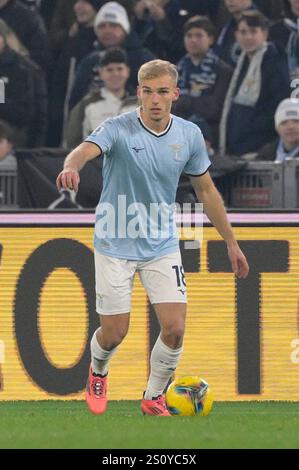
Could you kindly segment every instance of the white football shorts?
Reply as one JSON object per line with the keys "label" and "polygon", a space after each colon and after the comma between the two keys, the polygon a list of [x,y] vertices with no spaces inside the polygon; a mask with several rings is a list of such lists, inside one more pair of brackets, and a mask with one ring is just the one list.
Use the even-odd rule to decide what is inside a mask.
{"label": "white football shorts", "polygon": [[105,315],[112,315],[131,312],[131,298],[134,278],[136,272],[138,272],[142,283],[152,304],[169,302],[174,303],[187,303],[187,298],[185,276],[182,264],[180,251],[168,254],[161,257],[152,259],[148,261],[133,261],[106,256],[95,250],[96,303],[96,309],[98,314]]}

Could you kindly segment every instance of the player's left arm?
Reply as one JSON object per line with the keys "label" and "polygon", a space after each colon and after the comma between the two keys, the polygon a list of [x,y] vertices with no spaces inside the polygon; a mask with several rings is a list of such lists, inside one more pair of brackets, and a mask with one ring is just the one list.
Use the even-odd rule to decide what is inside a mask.
{"label": "player's left arm", "polygon": [[215,186],[209,172],[207,172],[200,176],[190,176],[190,180],[199,201],[203,204],[203,208],[208,217],[219,233],[226,242],[228,251],[228,255],[231,262],[233,272],[240,278],[246,278],[249,271],[249,267],[245,256],[241,250],[235,237],[230,223],[228,219],[222,198]]}

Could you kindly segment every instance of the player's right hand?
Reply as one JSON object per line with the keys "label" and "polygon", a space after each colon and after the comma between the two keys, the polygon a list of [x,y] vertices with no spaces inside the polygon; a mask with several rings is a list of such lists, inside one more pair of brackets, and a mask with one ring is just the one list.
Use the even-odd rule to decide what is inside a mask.
{"label": "player's right hand", "polygon": [[56,185],[58,189],[59,190],[63,189],[68,190],[74,190],[76,193],[78,190],[79,183],[80,181],[79,172],[75,170],[71,169],[63,169],[59,174],[56,180]]}

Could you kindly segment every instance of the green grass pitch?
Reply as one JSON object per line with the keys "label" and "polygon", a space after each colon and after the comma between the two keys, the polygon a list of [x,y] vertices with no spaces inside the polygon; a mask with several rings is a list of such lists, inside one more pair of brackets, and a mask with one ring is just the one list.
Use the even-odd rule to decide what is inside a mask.
{"label": "green grass pitch", "polygon": [[135,401],[109,402],[105,416],[94,416],[89,413],[84,402],[41,401],[43,402],[0,402],[0,448],[18,449],[36,449],[40,448],[51,449],[91,448],[96,449],[174,449],[231,448],[299,448],[299,403],[281,402],[246,402],[214,403],[214,408],[208,417],[178,417],[162,418],[143,416],[139,408],[139,402]]}

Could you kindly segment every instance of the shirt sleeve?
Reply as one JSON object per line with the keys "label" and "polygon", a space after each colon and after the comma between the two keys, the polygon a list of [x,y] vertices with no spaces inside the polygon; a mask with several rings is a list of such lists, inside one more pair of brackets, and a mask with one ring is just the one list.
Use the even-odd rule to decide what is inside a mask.
{"label": "shirt sleeve", "polygon": [[85,142],[90,142],[96,144],[101,150],[103,154],[108,154],[111,150],[113,146],[116,141],[117,135],[117,129],[115,121],[112,119],[107,119],[92,132],[85,140]]}
{"label": "shirt sleeve", "polygon": [[190,150],[191,150],[189,159],[184,168],[184,172],[188,175],[193,176],[200,176],[207,172],[211,164],[207,151],[204,139],[202,133],[198,127],[193,134],[193,138],[190,146]]}

